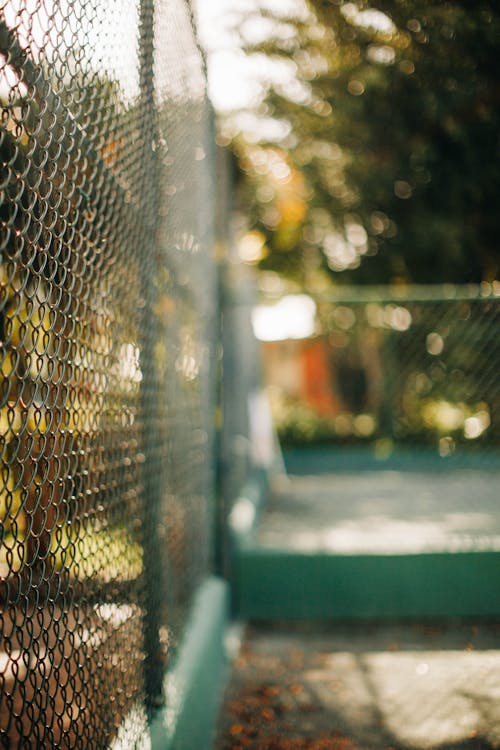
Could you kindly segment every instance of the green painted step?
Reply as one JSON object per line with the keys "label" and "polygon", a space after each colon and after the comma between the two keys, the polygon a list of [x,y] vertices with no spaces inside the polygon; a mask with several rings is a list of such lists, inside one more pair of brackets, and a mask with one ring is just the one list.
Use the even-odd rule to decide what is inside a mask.
{"label": "green painted step", "polygon": [[407,555],[340,555],[291,552],[247,547],[239,551],[236,563],[235,607],[241,619],[296,619],[454,617],[500,616],[500,552],[430,553]]}
{"label": "green painted step", "polygon": [[229,664],[224,641],[229,622],[228,595],[227,583],[212,576],[201,584],[194,598],[189,618],[178,651],[175,663],[165,677],[166,706],[158,710],[151,723],[149,747],[153,750],[208,750],[212,748],[216,721],[229,668]]}
{"label": "green painted step", "polygon": [[[260,619],[312,618],[457,617],[500,616],[500,471],[490,464],[489,469],[456,463],[450,470],[437,469],[432,463],[397,462],[381,468],[366,461],[362,466],[354,461],[320,472],[284,477],[263,504],[256,481],[246,489],[234,511],[233,607],[241,618]],[[301,466],[311,468],[311,455]]]}

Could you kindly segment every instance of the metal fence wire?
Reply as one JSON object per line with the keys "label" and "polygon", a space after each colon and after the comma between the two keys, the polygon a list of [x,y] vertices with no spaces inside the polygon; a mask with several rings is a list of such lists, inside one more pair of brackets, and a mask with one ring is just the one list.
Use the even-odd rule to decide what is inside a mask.
{"label": "metal fence wire", "polygon": [[0,308],[1,546],[0,736],[4,747],[132,748],[146,737],[148,709],[161,701],[162,678],[182,629],[191,594],[211,567],[213,374],[216,319],[216,268],[213,260],[211,118],[205,90],[204,60],[197,45],[190,6],[183,0],[46,0],[0,0],[1,218]]}
{"label": "metal fence wire", "polygon": [[443,459],[443,467],[457,459],[476,465],[498,465],[500,442],[500,339],[498,333],[500,313],[500,286],[486,283],[479,287],[415,287],[396,291],[386,288],[337,290],[334,295],[311,294],[315,309],[312,334],[300,340],[271,341],[264,344],[266,371],[278,431],[284,444],[330,443],[338,448],[368,447],[381,459],[389,457],[394,451],[425,451]]}

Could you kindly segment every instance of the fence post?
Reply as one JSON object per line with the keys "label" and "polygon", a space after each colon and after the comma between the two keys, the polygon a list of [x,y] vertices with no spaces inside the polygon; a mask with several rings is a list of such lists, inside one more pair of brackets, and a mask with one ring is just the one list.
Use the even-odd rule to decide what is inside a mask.
{"label": "fence post", "polygon": [[145,223],[149,231],[144,241],[150,243],[149,262],[143,266],[141,280],[143,305],[140,335],[140,350],[142,377],[140,393],[140,406],[142,417],[142,439],[144,448],[143,481],[142,529],[144,592],[144,606],[143,623],[145,658],[144,663],[144,677],[146,703],[149,713],[164,702],[163,685],[165,662],[160,636],[162,598],[166,589],[163,584],[165,573],[161,548],[164,543],[159,534],[161,518],[161,473],[156,461],[159,437],[154,430],[156,408],[155,403],[156,382],[154,366],[155,284],[156,237],[159,181],[154,150],[156,130],[154,92],[154,21],[155,7],[154,0],[141,0],[139,23],[140,93],[144,133],[142,137],[143,149],[143,173],[145,180],[142,209],[145,213]]}

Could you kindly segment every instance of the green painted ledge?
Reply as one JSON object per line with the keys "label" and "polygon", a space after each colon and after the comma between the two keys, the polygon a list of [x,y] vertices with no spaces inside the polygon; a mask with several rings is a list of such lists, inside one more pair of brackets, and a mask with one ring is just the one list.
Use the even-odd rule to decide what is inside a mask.
{"label": "green painted ledge", "polygon": [[487,617],[500,615],[500,552],[438,553],[399,555],[346,555],[316,554],[260,549],[249,545],[240,550],[237,567],[238,577],[236,610],[240,618],[257,619],[328,619],[442,617]]}
{"label": "green painted ledge", "polygon": [[224,639],[228,624],[229,600],[228,586],[222,580],[212,577],[202,584],[195,595],[187,626],[174,664],[165,677],[166,707],[159,710],[150,725],[151,750],[211,750],[213,742],[216,720],[229,670],[229,664],[224,645]]}
{"label": "green painted ledge", "polygon": [[288,473],[294,475],[319,474],[342,472],[385,470],[406,471],[428,471],[447,472],[454,469],[480,469],[484,471],[498,470],[500,466],[500,452],[492,450],[470,450],[458,449],[452,456],[442,457],[434,450],[423,448],[406,449],[398,448],[384,456],[378,455],[373,446],[357,447],[341,447],[334,445],[324,445],[295,448],[288,448],[283,451],[284,464]]}

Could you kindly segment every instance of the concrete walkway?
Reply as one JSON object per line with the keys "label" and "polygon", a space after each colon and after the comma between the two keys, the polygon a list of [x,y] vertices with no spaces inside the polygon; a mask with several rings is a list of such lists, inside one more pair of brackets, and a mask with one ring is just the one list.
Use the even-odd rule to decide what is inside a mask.
{"label": "concrete walkway", "polygon": [[456,470],[449,472],[380,470],[285,477],[272,494],[267,508],[256,530],[255,543],[262,548],[287,549],[306,552],[327,552],[335,554],[408,554],[426,552],[464,552],[486,550],[500,550],[500,471]]}
{"label": "concrete walkway", "polygon": [[477,623],[465,624],[408,624],[262,625],[248,628],[239,656],[236,660],[220,721],[215,750],[487,750],[500,747],[500,623]]}

